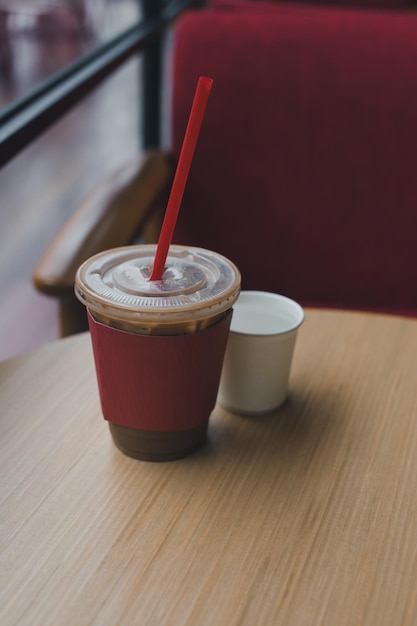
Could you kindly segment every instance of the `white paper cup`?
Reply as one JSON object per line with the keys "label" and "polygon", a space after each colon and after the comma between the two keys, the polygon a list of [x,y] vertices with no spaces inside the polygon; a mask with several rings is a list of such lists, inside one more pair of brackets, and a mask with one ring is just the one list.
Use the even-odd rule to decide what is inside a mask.
{"label": "white paper cup", "polygon": [[235,305],[225,356],[218,396],[218,402],[229,411],[241,414],[265,414],[271,412],[284,402],[288,394],[288,384],[297,331],[304,319],[304,311],[299,304],[288,298],[274,293],[258,291],[242,291]]}

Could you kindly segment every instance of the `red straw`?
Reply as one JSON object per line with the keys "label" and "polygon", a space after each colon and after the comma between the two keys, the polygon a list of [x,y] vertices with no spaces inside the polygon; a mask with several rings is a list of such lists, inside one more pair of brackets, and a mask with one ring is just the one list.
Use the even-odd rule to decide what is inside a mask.
{"label": "red straw", "polygon": [[171,242],[187,179],[199,133],[213,80],[210,78],[201,76],[198,82],[182,146],[176,171],[167,205],[166,211],[160,234],[152,271],[150,278],[151,281],[161,280],[163,273],[166,259]]}

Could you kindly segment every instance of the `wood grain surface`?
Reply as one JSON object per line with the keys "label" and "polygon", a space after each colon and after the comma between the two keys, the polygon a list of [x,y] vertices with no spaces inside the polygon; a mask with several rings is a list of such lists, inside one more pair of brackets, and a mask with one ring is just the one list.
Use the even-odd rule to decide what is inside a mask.
{"label": "wood grain surface", "polygon": [[286,405],[268,417],[247,418],[231,415],[217,407],[212,416],[208,443],[202,450],[181,461],[157,464],[128,459],[113,446],[106,423],[101,419],[89,335],[81,335],[50,344],[32,353],[0,364],[1,588],[0,623],[4,625],[129,625],[414,626],[417,622],[417,321],[367,314],[308,310],[298,338],[291,379],[291,396]]}

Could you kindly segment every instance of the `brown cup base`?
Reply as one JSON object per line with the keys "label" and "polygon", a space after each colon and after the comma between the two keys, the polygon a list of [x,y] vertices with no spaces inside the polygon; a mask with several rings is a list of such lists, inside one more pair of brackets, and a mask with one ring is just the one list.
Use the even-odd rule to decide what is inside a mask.
{"label": "brown cup base", "polygon": [[140,430],[115,424],[109,422],[109,426],[113,441],[117,448],[123,452],[127,456],[146,461],[158,462],[176,460],[184,457],[195,451],[203,445],[206,439],[208,423],[198,428],[183,431],[165,432]]}

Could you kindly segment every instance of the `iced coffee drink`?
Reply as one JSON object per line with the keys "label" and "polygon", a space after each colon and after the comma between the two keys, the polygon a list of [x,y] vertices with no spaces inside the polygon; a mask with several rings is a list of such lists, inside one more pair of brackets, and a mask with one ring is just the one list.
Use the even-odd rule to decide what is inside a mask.
{"label": "iced coffee drink", "polygon": [[233,306],[240,292],[240,274],[235,265],[223,256],[205,249],[171,245],[161,281],[149,281],[156,249],[155,245],[139,245],[105,251],[87,260],[77,271],[75,289],[76,295],[87,307],[103,416],[109,423],[114,442],[125,454],[147,460],[168,460],[184,456],[202,445],[206,438],[209,416],[215,404]]}

